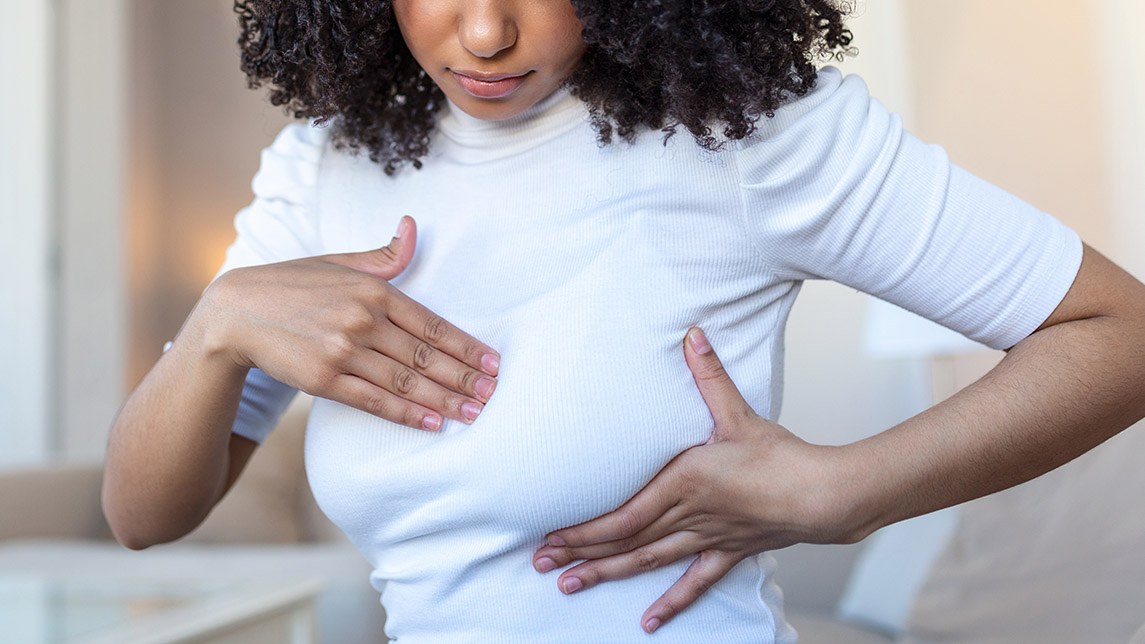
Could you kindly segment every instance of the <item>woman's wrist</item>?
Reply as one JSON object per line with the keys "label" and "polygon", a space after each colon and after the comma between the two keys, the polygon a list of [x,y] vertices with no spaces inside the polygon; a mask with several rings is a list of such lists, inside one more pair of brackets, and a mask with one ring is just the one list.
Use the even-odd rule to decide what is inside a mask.
{"label": "woman's wrist", "polygon": [[194,353],[196,358],[212,369],[223,370],[243,377],[250,368],[256,366],[248,361],[240,351],[235,327],[227,312],[236,310],[234,306],[228,304],[228,281],[225,274],[209,286],[194,307],[172,345],[172,349]]}
{"label": "woman's wrist", "polygon": [[887,483],[888,468],[879,462],[869,445],[861,442],[846,445],[823,447],[828,474],[825,487],[828,492],[819,496],[820,502],[818,512],[828,538],[828,543],[849,544],[861,541],[877,530],[894,522],[893,515],[896,504]]}

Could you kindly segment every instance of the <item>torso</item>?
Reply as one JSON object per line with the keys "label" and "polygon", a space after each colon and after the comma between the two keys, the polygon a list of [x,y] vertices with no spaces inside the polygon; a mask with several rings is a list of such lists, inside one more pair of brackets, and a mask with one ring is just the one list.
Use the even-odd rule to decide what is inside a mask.
{"label": "torso", "polygon": [[[778,386],[782,327],[797,287],[770,277],[743,233],[738,182],[724,155],[702,153],[685,133],[665,148],[656,134],[601,149],[578,107],[538,146],[501,159],[486,158],[439,136],[424,169],[387,177],[369,161],[331,152],[324,161],[319,192],[321,234],[326,253],[359,250],[385,245],[403,214],[418,220],[418,249],[413,265],[393,283],[407,294],[502,353],[498,390],[473,426],[449,420],[438,434],[409,429],[321,399],[312,413],[306,448],[308,473],[318,502],[376,567],[373,578],[389,613],[388,634],[401,642],[509,641],[525,632],[529,641],[624,641],[643,636],[638,620],[646,607],[683,573],[688,561],[572,596],[559,593],[555,573],[540,575],[531,568],[531,554],[547,532],[609,512],[630,497],[676,454],[709,438],[713,423],[683,358],[681,342],[690,325],[703,326],[748,399],[762,413],[772,413]],[[748,559],[656,637],[665,641],[693,641],[702,634],[726,642],[767,642],[787,637],[771,585],[769,557]]]}

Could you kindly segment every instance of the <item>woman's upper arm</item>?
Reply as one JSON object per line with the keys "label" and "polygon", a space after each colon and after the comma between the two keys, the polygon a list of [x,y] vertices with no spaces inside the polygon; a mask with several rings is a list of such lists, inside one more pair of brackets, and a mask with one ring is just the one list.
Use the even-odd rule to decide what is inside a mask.
{"label": "woman's upper arm", "polygon": [[1048,318],[1038,327],[1037,331],[1065,322],[1105,316],[1134,318],[1140,324],[1145,325],[1145,285],[1097,251],[1084,244],[1082,262],[1075,279],[1065,296]]}
{"label": "woman's upper arm", "polygon": [[224,488],[215,503],[219,502],[233,486],[249,461],[259,444],[250,439],[232,432],[228,449],[229,461],[228,472]]}
{"label": "woman's upper arm", "polygon": [[740,148],[735,155],[744,203],[745,224],[764,261],[780,279],[828,278],[900,306],[994,348],[1006,349],[1032,333],[1059,305],[1075,279],[1082,257],[1082,244],[1075,232],[1034,206],[953,164],[941,147],[924,143],[902,129],[901,120],[869,96],[862,81],[849,76],[824,100],[773,138]]}

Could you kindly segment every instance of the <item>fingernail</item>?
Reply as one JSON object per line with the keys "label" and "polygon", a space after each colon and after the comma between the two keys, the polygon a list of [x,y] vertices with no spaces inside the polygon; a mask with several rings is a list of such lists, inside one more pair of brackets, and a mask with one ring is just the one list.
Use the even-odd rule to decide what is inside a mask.
{"label": "fingernail", "polygon": [[563,593],[569,594],[581,589],[583,586],[582,582],[576,577],[571,577],[563,580]]}
{"label": "fingernail", "polygon": [[711,346],[702,330],[697,328],[692,334],[691,339],[692,346],[696,353],[702,355],[709,353],[711,350]]}
{"label": "fingernail", "polygon": [[660,627],[661,621],[657,618],[652,618],[645,623],[645,629],[647,633],[651,633]]}
{"label": "fingernail", "polygon": [[400,219],[398,228],[395,234],[394,239],[401,239],[405,226],[405,218],[404,216]]}
{"label": "fingernail", "polygon": [[437,431],[441,425],[441,419],[435,415],[432,414],[428,414],[423,417],[422,424],[423,429],[431,431]]}
{"label": "fingernail", "polygon": [[546,537],[546,544],[550,546],[557,547],[562,547],[566,545],[565,541],[556,535],[550,535]]}
{"label": "fingernail", "polygon": [[554,560],[548,557],[540,557],[535,563],[535,569],[542,573],[546,573],[554,570],[557,566]]}
{"label": "fingernail", "polygon": [[478,395],[488,400],[491,396],[496,386],[496,382],[492,378],[480,377],[475,386],[475,390]]}
{"label": "fingernail", "polygon": [[495,354],[486,354],[481,358],[481,363],[484,370],[492,375],[496,374],[499,367],[499,357]]}
{"label": "fingernail", "polygon": [[475,420],[478,415],[481,411],[482,407],[475,403],[470,402],[466,402],[461,405],[462,414],[467,420],[471,421]]}

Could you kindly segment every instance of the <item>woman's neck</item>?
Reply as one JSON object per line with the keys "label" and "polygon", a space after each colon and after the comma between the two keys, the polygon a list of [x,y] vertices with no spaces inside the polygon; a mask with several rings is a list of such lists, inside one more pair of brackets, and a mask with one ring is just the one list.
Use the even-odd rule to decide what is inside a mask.
{"label": "woman's neck", "polygon": [[586,121],[588,117],[585,104],[573,95],[568,88],[563,86],[550,95],[519,114],[507,119],[496,121],[479,119],[465,112],[447,99],[447,109],[439,112],[438,127],[441,137],[434,145],[445,144],[452,154],[459,154],[469,161],[480,161],[521,152],[553,138]]}

